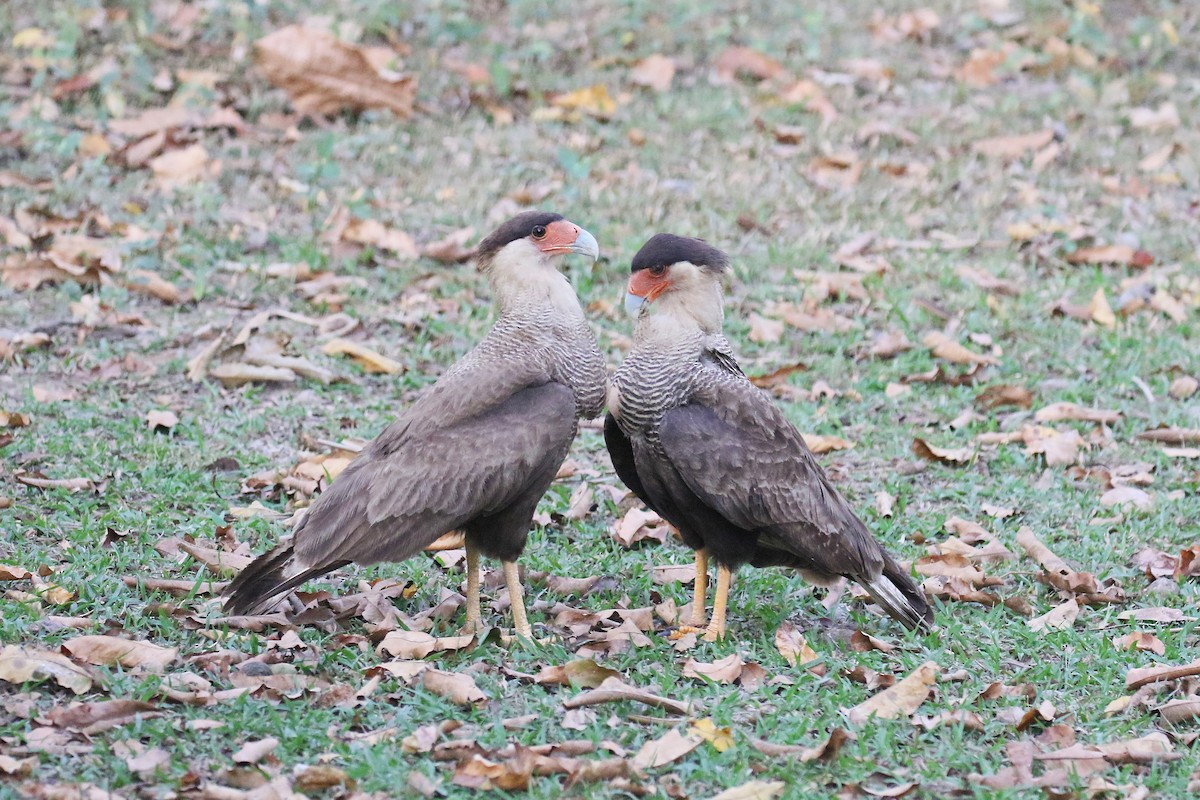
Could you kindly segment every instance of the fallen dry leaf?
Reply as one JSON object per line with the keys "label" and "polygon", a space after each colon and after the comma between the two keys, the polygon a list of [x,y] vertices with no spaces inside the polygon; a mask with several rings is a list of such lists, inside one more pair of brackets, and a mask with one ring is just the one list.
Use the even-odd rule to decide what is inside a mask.
{"label": "fallen dry leaf", "polygon": [[1200,659],[1185,665],[1173,666],[1169,665],[1165,666],[1159,665],[1132,669],[1127,672],[1125,683],[1127,689],[1136,689],[1149,684],[1158,682],[1178,680],[1182,678],[1200,675]]}
{"label": "fallen dry leaf", "polygon": [[550,684],[567,685],[586,688],[596,688],[609,678],[621,679],[621,673],[600,665],[591,659],[576,659],[564,665],[555,665],[544,667],[535,678],[536,683],[544,685]]}
{"label": "fallen dry leaf", "polygon": [[1122,650],[1135,650],[1155,653],[1160,656],[1165,655],[1165,645],[1155,634],[1145,631],[1134,631],[1125,635],[1113,638],[1112,642],[1115,647]]}
{"label": "fallen dry leaf", "polygon": [[1107,507],[1132,505],[1136,509],[1144,511],[1154,509],[1154,497],[1142,489],[1125,485],[1115,487],[1105,492],[1100,499],[1101,506]]}
{"label": "fallen dry leaf", "polygon": [[[1140,440],[1172,445],[1187,445],[1200,444],[1200,429],[1185,429],[1170,427],[1160,427],[1139,433],[1136,438]],[[2,415],[0,415],[0,426],[4,425]]]}
{"label": "fallen dry leaf", "polygon": [[455,704],[468,707],[482,704],[487,701],[487,697],[478,687],[471,676],[464,674],[444,671],[430,668],[422,673],[422,684],[424,688],[449,700]]}
{"label": "fallen dry leaf", "polygon": [[597,84],[554,96],[550,102],[553,107],[571,111],[580,111],[601,119],[605,119],[612,116],[617,108],[617,103],[611,96],[606,86],[602,84]]}
{"label": "fallen dry leaf", "polygon": [[257,64],[271,83],[286,90],[294,107],[304,114],[331,115],[344,110],[388,109],[401,118],[406,118],[412,114],[417,85],[416,77],[396,73],[376,65],[386,59],[373,58],[363,49],[344,43],[330,34],[298,25],[291,25],[258,40],[255,45]]}
{"label": "fallen dry leaf", "polygon": [[157,184],[162,187],[169,188],[215,175],[215,165],[211,161],[207,151],[201,144],[195,144],[188,147],[168,151],[150,160],[148,165],[154,174]]}
{"label": "fallen dry leaf", "polygon": [[280,741],[274,737],[268,737],[260,740],[252,740],[247,742],[237,751],[233,754],[232,759],[235,763],[244,764],[255,764],[272,753],[280,745]]}
{"label": "fallen dry leaf", "polygon": [[1003,384],[988,387],[974,398],[975,405],[988,410],[1009,405],[1027,409],[1032,407],[1034,396],[1030,390],[1022,386]]}
{"label": "fallen dry leaf", "polygon": [[349,355],[369,373],[397,374],[403,372],[404,365],[377,352],[361,344],[339,337],[326,342],[322,347],[322,352],[327,355]]}
{"label": "fallen dry leaf", "polygon": [[1073,627],[1080,610],[1080,606],[1076,599],[1072,598],[1050,610],[1045,614],[1026,621],[1027,626],[1032,630],[1042,632],[1049,630],[1061,630]]}
{"label": "fallen dry leaf", "polygon": [[153,410],[148,413],[147,418],[147,427],[152,431],[159,432],[160,430],[164,432],[169,431],[177,425],[179,421],[178,417],[174,412],[167,410]]}
{"label": "fallen dry leaf", "polygon": [[972,151],[985,156],[1005,160],[1012,160],[1020,158],[1026,154],[1041,149],[1054,140],[1054,132],[1050,129],[1044,129],[1032,133],[1008,136],[997,136],[976,141],[972,145]]}
{"label": "fallen dry leaf", "polygon": [[703,678],[717,683],[728,684],[736,683],[741,676],[744,668],[748,665],[739,654],[735,653],[713,663],[698,662],[694,659],[689,658],[683,666],[683,673],[684,677]]}
{"label": "fallen dry leaf", "polygon": [[675,728],[657,739],[646,742],[632,758],[632,765],[639,770],[649,769],[659,767],[677,760],[699,747],[705,740],[700,734]]}
{"label": "fallen dry leaf", "polygon": [[414,240],[407,233],[387,227],[376,219],[357,219],[348,223],[341,233],[341,238],[345,241],[357,244],[367,245],[390,252],[404,259],[416,259],[420,252]]}
{"label": "fallen dry leaf", "polygon": [[853,724],[861,724],[873,717],[889,719],[912,715],[924,701],[932,689],[940,669],[936,662],[928,661],[906,676],[891,687],[876,694],[865,701],[845,711],[848,720]]}
{"label": "fallen dry leaf", "polygon": [[1035,414],[1035,419],[1040,422],[1048,422],[1068,420],[1094,422],[1109,425],[1115,424],[1121,417],[1121,412],[1112,410],[1086,408],[1070,402],[1059,402],[1039,409]]}
{"label": "fallen dry leaf", "polygon": [[1103,288],[1098,288],[1089,302],[1088,311],[1090,318],[1095,322],[1106,327],[1115,327],[1116,323],[1116,317],[1108,301]]}
{"label": "fallen dry leaf", "polygon": [[630,79],[634,84],[646,87],[658,92],[664,92],[670,90],[676,70],[676,64],[672,58],[659,54],[653,54],[637,62],[630,71]]}
{"label": "fallen dry leaf", "polygon": [[44,650],[9,645],[0,650],[0,681],[16,684],[52,679],[59,685],[70,690],[78,695],[90,690],[93,684],[93,679],[87,671],[60,654]]}
{"label": "fallen dry leaf", "polygon": [[975,454],[971,448],[944,448],[931,445],[921,438],[913,438],[912,449],[915,454],[926,460],[949,464],[964,464],[970,462]]}
{"label": "fallen dry leaf", "polygon": [[570,709],[611,702],[632,701],[660,708],[676,714],[686,714],[690,710],[687,703],[653,694],[645,690],[626,684],[617,678],[608,678],[598,687],[580,694],[563,702],[563,708]]}
{"label": "fallen dry leaf", "polygon": [[174,661],[178,654],[178,649],[156,645],[146,641],[130,640],[114,636],[85,635],[64,642],[62,646],[71,656],[88,663],[106,666],[120,666],[127,669],[140,667],[152,672],[158,672]]}
{"label": "fallen dry leaf", "polygon": [[811,647],[804,637],[791,622],[785,621],[776,631],[774,642],[777,649],[790,666],[799,666],[804,667],[814,674],[821,675],[825,672],[824,664],[813,664],[821,658]]}
{"label": "fallen dry leaf", "polygon": [[776,343],[782,338],[786,324],[780,320],[768,318],[752,312],[748,318],[750,329],[749,338],[752,342],[761,343]]}
{"label": "fallen dry leaf", "polygon": [[787,789],[787,784],[781,781],[763,781],[753,780],[741,785],[725,790],[711,797],[710,800],[770,800],[781,795]]}
{"label": "fallen dry leaf", "polygon": [[992,356],[978,354],[951,339],[945,334],[939,331],[931,331],[923,337],[922,342],[932,353],[936,357],[944,359],[953,363],[966,364],[994,365],[1000,362]]}
{"label": "fallen dry leaf", "polygon": [[812,453],[819,455],[835,451],[851,449],[855,446],[854,443],[840,437],[819,434],[801,433],[802,437],[806,445]]}
{"label": "fallen dry leaf", "polygon": [[669,526],[656,513],[636,507],[629,509],[619,522],[611,529],[612,536],[624,547],[629,548],[638,543],[645,540],[652,540],[661,543],[665,542],[668,535]]}
{"label": "fallen dry leaf", "polygon": [[756,50],[743,46],[730,46],[721,52],[714,63],[714,72],[720,81],[732,84],[738,77],[747,77],[760,80],[768,79],[784,74],[784,69],[780,63]]}
{"label": "fallen dry leaf", "polygon": [[1181,400],[1186,400],[1195,394],[1200,388],[1200,380],[1187,374],[1186,376],[1181,376],[1173,380],[1168,390],[1168,394],[1172,399]]}
{"label": "fallen dry leaf", "polygon": [[880,517],[889,518],[893,516],[896,497],[884,490],[876,491],[875,498],[875,508],[876,512]]}

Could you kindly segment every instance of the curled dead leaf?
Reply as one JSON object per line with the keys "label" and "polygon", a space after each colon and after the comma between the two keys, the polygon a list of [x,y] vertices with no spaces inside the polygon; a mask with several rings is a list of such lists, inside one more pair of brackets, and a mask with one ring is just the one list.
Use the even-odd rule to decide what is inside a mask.
{"label": "curled dead leaf", "polygon": [[422,684],[424,688],[449,700],[455,704],[468,707],[482,704],[487,701],[487,697],[478,687],[471,676],[459,673],[450,672],[429,668],[422,673]]}
{"label": "curled dead leaf", "polygon": [[971,448],[950,448],[938,447],[930,444],[921,438],[917,437],[913,439],[912,450],[919,457],[929,461],[948,464],[964,464],[970,462],[975,454]]}
{"label": "curled dead leaf", "polygon": [[62,646],[70,655],[84,662],[104,666],[120,666],[127,669],[139,667],[152,672],[159,672],[175,660],[178,654],[178,648],[164,647],[145,641],[124,639],[116,636],[96,635],[85,635],[64,642]]}
{"label": "curled dead leaf", "polygon": [[399,362],[385,356],[372,349],[353,341],[338,337],[326,342],[322,347],[322,352],[327,355],[348,355],[369,373],[397,374],[404,371],[404,365]]}
{"label": "curled dead leaf", "polygon": [[0,681],[16,684],[52,679],[60,686],[69,689],[77,695],[89,691],[93,684],[93,679],[87,671],[60,654],[35,648],[29,648],[9,645],[0,650]]}
{"label": "curled dead leaf", "polygon": [[935,662],[928,661],[906,676],[891,687],[880,692],[846,711],[847,719],[853,724],[861,724],[873,717],[884,719],[893,719],[912,715],[928,696],[935,682],[941,667]]}
{"label": "curled dead leaf", "polygon": [[258,40],[255,45],[258,65],[270,82],[284,89],[299,112],[318,115],[331,115],[343,110],[388,109],[401,118],[409,117],[413,110],[417,85],[416,77],[403,75],[376,66],[383,59],[371,58],[365,50],[345,43],[327,33],[298,25],[291,25]]}

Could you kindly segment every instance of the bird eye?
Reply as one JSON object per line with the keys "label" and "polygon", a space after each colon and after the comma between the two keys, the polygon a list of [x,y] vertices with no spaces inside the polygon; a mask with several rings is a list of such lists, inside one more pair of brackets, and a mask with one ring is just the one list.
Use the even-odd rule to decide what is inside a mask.
{"label": "bird eye", "polygon": [[536,225],[532,230],[532,234],[533,238],[537,239],[541,239],[545,237],[547,233],[546,227],[541,225]]}
{"label": "bird eye", "polygon": [[662,276],[666,269],[665,265],[658,265],[650,267],[650,271],[652,275],[656,276]]}

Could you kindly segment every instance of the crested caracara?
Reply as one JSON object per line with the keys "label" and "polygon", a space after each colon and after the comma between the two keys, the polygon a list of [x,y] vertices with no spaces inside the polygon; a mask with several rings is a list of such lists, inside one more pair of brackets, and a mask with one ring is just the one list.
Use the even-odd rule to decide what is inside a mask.
{"label": "crested caracara", "polygon": [[468,583],[467,628],[480,628],[479,555],[497,558],[503,563],[517,635],[531,637],[516,560],[524,548],[536,505],[553,480],[577,431],[578,419],[596,417],[603,408],[607,379],[604,361],[571,284],[557,269],[562,256],[572,252],[598,258],[598,243],[590,233],[553,212],[525,212],[509,220],[480,242],[475,255],[479,269],[488,276],[500,316],[486,337],[370,443],[304,515],[291,539],[254,560],[226,589],[225,609],[239,615],[263,609],[303,582],[350,563],[396,562],[409,558],[451,530],[464,532]]}
{"label": "crested caracara", "polygon": [[721,279],[728,256],[701,240],[659,233],[647,241],[633,259],[625,306],[637,315],[633,348],[612,381],[603,432],[618,477],[651,508],[678,529],[685,543],[696,551],[696,579],[692,626],[704,626],[708,559],[717,562],[718,580],[712,619],[704,638],[711,641],[724,636],[727,597],[733,570],[743,564],[791,567],[818,585],[844,576],[860,583],[886,612],[912,629],[932,624],[932,611],[922,591],[864,526],[829,480],[798,432],[771,399],[744,376],[722,331],[723,313]]}

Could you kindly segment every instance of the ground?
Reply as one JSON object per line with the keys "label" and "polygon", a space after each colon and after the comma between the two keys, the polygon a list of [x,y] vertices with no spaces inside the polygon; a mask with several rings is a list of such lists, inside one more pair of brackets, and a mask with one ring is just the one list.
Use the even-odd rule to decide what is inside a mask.
{"label": "ground", "polygon": [[[5,241],[0,303],[0,550],[0,640],[38,658],[58,653],[80,695],[51,681],[23,682],[0,656],[0,796],[234,796],[274,779],[273,790],[406,796],[438,785],[445,797],[470,797],[487,781],[524,797],[705,797],[758,780],[743,796],[1187,796],[1200,765],[1189,706],[1193,677],[1126,688],[1130,670],[1194,662],[1200,503],[1200,378],[1197,9],[1183,2],[775,3],[334,2],[51,4],[17,0],[0,9],[0,233]],[[731,592],[731,638],[711,644],[671,638],[691,589],[652,567],[692,562],[686,549],[631,516],[594,424],[580,432],[566,473],[547,495],[523,560],[538,643],[517,643],[498,632],[425,655],[429,668],[472,677],[482,696],[451,698],[421,666],[372,667],[419,658],[429,637],[399,635],[406,623],[447,638],[461,625],[462,571],[453,554],[343,571],[310,585],[308,625],[288,610],[264,621],[224,620],[206,592],[230,559],[269,548],[347,451],[322,461],[336,442],[368,440],[485,332],[492,316],[485,282],[452,251],[530,203],[560,211],[596,234],[603,259],[566,266],[613,365],[628,351],[632,326],[619,304],[630,257],[657,230],[704,237],[732,255],[726,325],[747,373],[763,380],[800,429],[813,435],[827,470],[873,531],[936,592],[936,631],[909,634],[849,592],[829,607],[795,574],[743,570]],[[389,67],[418,78],[414,106],[302,115],[253,61],[261,37],[300,22],[362,48],[392,47]],[[684,715],[626,700],[568,714],[563,704],[584,691],[542,670],[590,657],[631,685],[691,706]],[[910,674],[898,714],[865,720],[847,710]],[[256,347],[291,380],[225,386]],[[340,335],[400,363],[386,373],[321,348]],[[138,642],[118,666],[88,634]],[[647,742],[682,738],[679,758],[653,766]],[[168,124],[121,125],[162,107],[191,110]],[[502,589],[490,581],[488,622],[510,624]],[[245,345],[229,342],[260,311],[293,312],[256,321]],[[818,662],[784,658],[802,635]],[[632,535],[656,533],[626,549],[615,534],[623,521]],[[571,673],[586,686],[605,676],[587,664]],[[141,702],[71,709],[74,700]],[[724,660],[711,680],[694,667]],[[268,755],[244,744],[278,739]],[[597,579],[571,586],[546,575]]]}

